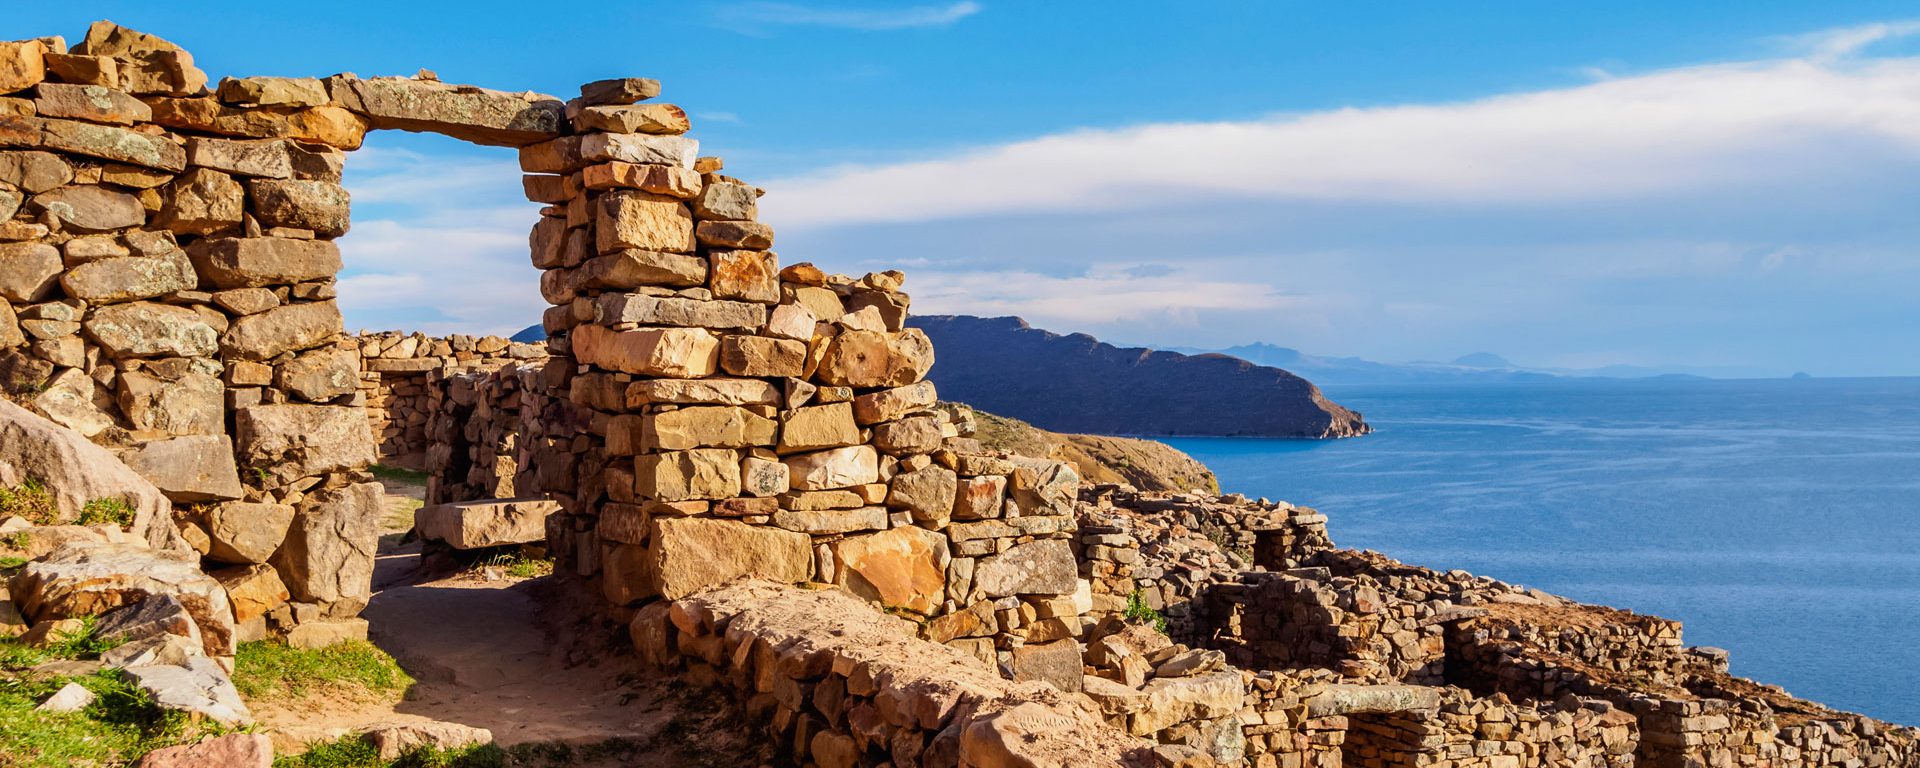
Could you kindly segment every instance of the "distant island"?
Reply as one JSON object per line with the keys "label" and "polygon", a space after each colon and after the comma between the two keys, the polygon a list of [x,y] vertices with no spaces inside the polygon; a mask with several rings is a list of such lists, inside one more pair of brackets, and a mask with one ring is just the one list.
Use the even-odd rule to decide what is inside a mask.
{"label": "distant island", "polygon": [[963,402],[1049,430],[1092,434],[1187,435],[1334,438],[1360,436],[1372,431],[1361,416],[1327,399],[1315,384],[1288,371],[1221,354],[1189,355],[1175,352],[1113,346],[1086,334],[1061,335],[1032,327],[1019,317],[915,316],[907,324],[926,332],[938,351],[929,379],[935,382],[943,398]]}
{"label": "distant island", "polygon": [[[1709,377],[1694,373],[1669,371],[1641,366],[1619,365],[1580,369],[1531,367],[1514,364],[1502,356],[1489,352],[1475,352],[1444,362],[1419,361],[1403,363],[1384,363],[1356,357],[1332,357],[1307,354],[1295,349],[1264,343],[1255,343],[1214,350],[1175,346],[1168,349],[1192,355],[1211,354],[1228,355],[1261,365],[1282,368],[1323,385],[1419,384],[1427,385],[1510,383],[1539,383],[1581,378],[1639,379],[1700,379]],[[1742,370],[1730,370],[1715,373],[1744,378],[1755,374]]]}

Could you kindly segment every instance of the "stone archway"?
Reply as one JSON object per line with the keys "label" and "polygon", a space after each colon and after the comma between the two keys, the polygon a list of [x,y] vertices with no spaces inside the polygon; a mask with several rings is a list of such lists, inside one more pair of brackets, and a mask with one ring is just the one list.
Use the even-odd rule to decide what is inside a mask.
{"label": "stone archway", "polygon": [[[53,37],[4,47],[0,178],[10,203],[0,229],[6,333],[23,327],[37,338],[1,344],[0,367],[26,383],[15,392],[61,422],[109,445],[175,500],[178,526],[155,526],[155,543],[198,550],[237,595],[288,595],[288,604],[243,606],[239,623],[260,632],[341,636],[365,602],[373,548],[374,446],[358,382],[361,346],[345,337],[335,294],[341,259],[333,240],[350,228],[342,162],[370,129],[429,131],[473,142],[518,147],[527,198],[546,205],[529,238],[553,358],[520,374],[520,406],[494,426],[514,435],[519,495],[542,494],[557,503],[545,529],[566,570],[592,581],[618,613],[656,597],[676,598],[739,576],[836,583],[873,601],[926,618],[1003,616],[984,629],[957,618],[929,631],[990,660],[1004,661],[1030,631],[1051,642],[1077,584],[1070,547],[1075,475],[1062,464],[939,452],[953,430],[924,377],[934,357],[925,335],[904,325],[908,303],[898,272],[839,277],[803,264],[779,269],[771,228],[756,221],[759,189],[722,174],[718,159],[700,159],[680,109],[648,102],[660,85],[642,78],[589,82],[572,101],[408,78],[239,78],[208,85],[188,53],[162,39],[102,22],[72,49]],[[243,557],[226,551],[241,537],[254,543]]]}

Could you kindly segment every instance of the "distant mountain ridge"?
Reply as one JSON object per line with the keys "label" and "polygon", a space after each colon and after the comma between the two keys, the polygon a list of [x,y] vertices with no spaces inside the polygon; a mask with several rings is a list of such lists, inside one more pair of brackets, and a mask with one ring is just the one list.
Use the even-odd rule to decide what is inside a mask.
{"label": "distant mountain ridge", "polygon": [[1327,400],[1313,383],[1287,371],[1220,354],[1188,355],[1170,351],[1117,347],[1085,334],[1062,335],[1034,328],[1018,317],[915,316],[907,322],[930,336],[937,355],[930,375],[943,397],[1057,432],[1134,435],[1192,435],[1326,438],[1360,436],[1372,431],[1360,414]]}

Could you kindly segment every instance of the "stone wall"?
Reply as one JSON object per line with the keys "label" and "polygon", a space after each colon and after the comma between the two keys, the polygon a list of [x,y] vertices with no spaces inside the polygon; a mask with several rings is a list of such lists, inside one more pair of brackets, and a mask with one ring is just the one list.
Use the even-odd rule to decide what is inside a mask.
{"label": "stone wall", "polygon": [[543,359],[548,355],[544,344],[515,343],[498,336],[453,335],[438,338],[419,333],[386,332],[362,333],[356,337],[361,358],[360,387],[381,464],[425,471],[430,446],[429,421],[435,410],[430,388],[452,371],[475,368],[494,368],[510,362]]}

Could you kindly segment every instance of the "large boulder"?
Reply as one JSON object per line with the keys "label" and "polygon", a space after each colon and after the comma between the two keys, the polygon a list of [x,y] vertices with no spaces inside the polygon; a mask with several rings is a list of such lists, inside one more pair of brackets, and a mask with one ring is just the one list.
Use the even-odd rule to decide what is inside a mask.
{"label": "large boulder", "polygon": [[348,407],[288,404],[255,406],[239,409],[235,415],[238,459],[248,466],[267,470],[286,480],[367,466],[375,461],[374,444],[368,423],[361,409]]}
{"label": "large boulder", "polygon": [[235,462],[230,438],[223,434],[189,436],[149,441],[121,452],[120,456],[125,463],[150,481],[172,500],[183,502],[200,502],[236,499],[244,494]]}
{"label": "large boulder", "polygon": [[25,566],[10,584],[12,599],[24,615],[36,622],[101,614],[160,595],[170,596],[185,608],[199,628],[208,656],[233,656],[235,645],[233,610],[224,587],[189,560],[170,557],[146,548],[124,545],[98,544],[66,548]]}
{"label": "large boulder", "polygon": [[[950,559],[947,537],[939,533],[914,526],[904,526],[869,535],[845,538],[833,544],[835,583],[853,593],[891,608],[900,608],[926,615],[934,613],[945,597],[946,572]],[[1077,656],[1074,670],[1078,674]]]}
{"label": "large boulder", "polygon": [[705,518],[660,518],[653,523],[645,566],[649,579],[661,596],[672,601],[742,577],[760,578],[785,583],[805,581],[814,575],[812,539],[806,534],[733,521]]}
{"label": "large boulder", "polygon": [[130,667],[124,670],[137,687],[148,693],[159,707],[190,713],[227,726],[242,726],[252,723],[252,716],[230,679],[220,664],[206,657],[193,657],[184,666],[154,665]]}
{"label": "large boulder", "polygon": [[425,506],[415,512],[415,529],[422,539],[443,542],[456,549],[466,550],[545,541],[546,518],[560,510],[558,502],[540,498],[500,499]]}
{"label": "large boulder", "polygon": [[0,398],[0,486],[15,487],[31,479],[43,484],[51,495],[64,520],[76,519],[90,500],[107,499],[122,501],[134,510],[132,533],[156,549],[187,550],[171,520],[171,504],[162,491],[105,449],[9,401]]}
{"label": "large boulder", "polygon": [[365,601],[370,594],[374,558],[378,542],[382,489],[378,483],[366,483],[314,492],[302,503],[280,550],[270,559],[295,599],[314,602]]}
{"label": "large boulder", "polygon": [[990,598],[1030,594],[1070,594],[1077,588],[1078,568],[1067,540],[1045,539],[1017,545],[1000,554],[981,559],[975,569],[974,586]]}

